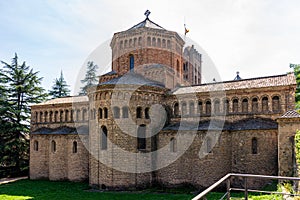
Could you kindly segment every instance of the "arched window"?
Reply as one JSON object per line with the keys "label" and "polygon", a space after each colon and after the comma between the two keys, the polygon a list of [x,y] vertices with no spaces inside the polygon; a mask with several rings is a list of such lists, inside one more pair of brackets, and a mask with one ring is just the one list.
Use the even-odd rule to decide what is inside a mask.
{"label": "arched window", "polygon": [[124,43],[124,48],[127,48],[128,46],[128,41],[126,39]]}
{"label": "arched window", "polygon": [[179,104],[176,102],[174,105],[174,116],[177,117],[179,116]]}
{"label": "arched window", "polygon": [[202,101],[198,101],[198,113],[201,114],[203,113],[203,105]]}
{"label": "arched window", "polygon": [[252,138],[252,154],[257,154],[258,152],[258,143],[257,138]]}
{"label": "arched window", "polygon": [[53,122],[53,111],[50,111],[49,116],[49,122]]}
{"label": "arched window", "polygon": [[38,151],[39,146],[38,141],[35,140],[34,143],[33,147],[34,145],[34,151]]}
{"label": "arched window", "polygon": [[35,112],[35,122],[38,123],[38,112]]}
{"label": "arched window", "polygon": [[119,119],[120,117],[120,108],[115,106],[114,108],[113,106],[113,112],[114,118]]}
{"label": "arched window", "polygon": [[58,122],[58,111],[55,111],[54,116],[54,122]]}
{"label": "arched window", "polygon": [[137,107],[136,112],[136,118],[142,118],[142,108],[141,107]]}
{"label": "arched window", "polygon": [[65,110],[65,122],[68,122],[69,120],[69,110]]}
{"label": "arched window", "polygon": [[44,116],[44,122],[48,122],[48,113],[49,112],[45,111]]}
{"label": "arched window", "polygon": [[171,48],[171,44],[170,40],[167,40],[167,48],[171,49],[169,48]]}
{"label": "arched window", "polygon": [[39,121],[40,123],[43,122],[43,112],[40,112],[40,117],[39,115],[40,119]]}
{"label": "arched window", "polygon": [[103,117],[103,112],[102,108],[100,108],[98,109],[99,119],[102,119]]}
{"label": "arched window", "polygon": [[145,109],[145,119],[150,119],[150,112],[149,114],[150,108],[148,107],[146,108]]}
{"label": "arched window", "polygon": [[53,140],[52,139],[51,146],[51,152],[54,152],[52,153],[56,152],[56,142]]}
{"label": "arched window", "polygon": [[208,101],[206,101],[206,114],[209,115],[211,114],[211,103],[208,99]]}
{"label": "arched window", "polygon": [[170,152],[177,152],[177,141],[173,136],[170,140]]}
{"label": "arched window", "polygon": [[177,72],[181,71],[180,70],[180,64],[178,58],[176,64],[177,68]]}
{"label": "arched window", "polygon": [[152,38],[152,46],[156,46],[156,38]]}
{"label": "arched window", "polygon": [[142,37],[139,37],[138,40],[138,45],[141,46],[142,44]]}
{"label": "arched window", "polygon": [[194,110],[195,110],[194,106],[194,102],[190,102],[189,105],[189,110],[190,116],[193,116],[194,114]]}
{"label": "arched window", "polygon": [[132,47],[132,39],[130,39],[129,42],[129,47]]}
{"label": "arched window", "polygon": [[137,38],[134,38],[133,43],[133,47],[136,47],[137,45]]}
{"label": "arched window", "polygon": [[104,118],[107,119],[108,117],[108,110],[105,106],[105,108],[103,108],[104,114]]}
{"label": "arched window", "polygon": [[211,138],[208,137],[206,140],[206,153],[211,153],[212,149],[212,142]]}
{"label": "arched window", "polygon": [[138,127],[137,138],[137,149],[140,150],[145,150],[146,148],[146,125],[141,125]]}
{"label": "arched window", "polygon": [[87,119],[87,110],[84,108],[82,111],[82,121],[88,120]]}
{"label": "arched window", "polygon": [[252,112],[254,113],[258,112],[258,99],[257,98],[253,98],[252,101]]}
{"label": "arched window", "polygon": [[162,47],[165,48],[166,48],[166,40],[164,39],[162,39]]}
{"label": "arched window", "polygon": [[121,41],[120,44],[119,48],[120,46],[120,49],[123,49],[123,41]]}
{"label": "arched window", "polygon": [[130,54],[129,59],[130,70],[133,70],[134,68],[134,57],[135,56],[131,55]]}
{"label": "arched window", "polygon": [[107,148],[107,132],[108,132],[106,127],[104,126],[102,126],[101,129],[101,150],[106,150]]}
{"label": "arched window", "polygon": [[62,122],[63,120],[63,113],[64,113],[61,109],[59,116],[59,122]]}
{"label": "arched window", "polygon": [[225,99],[223,103],[223,105],[224,107],[223,106],[224,113],[229,113],[229,100],[227,99]]}
{"label": "arched window", "polygon": [[74,141],[73,144],[72,151],[73,153],[77,153],[77,141]]}
{"label": "arched window", "polygon": [[242,111],[243,113],[247,113],[248,111],[248,100],[247,99],[243,99],[242,104]]}
{"label": "arched window", "polygon": [[238,113],[238,99],[234,99],[233,102],[233,113]]}
{"label": "arched window", "polygon": [[151,38],[149,37],[147,37],[147,46],[151,46]]}
{"label": "arched window", "polygon": [[262,100],[262,110],[263,112],[267,112],[268,110],[268,98],[267,97],[263,97]]}
{"label": "arched window", "polygon": [[181,107],[181,113],[182,115],[186,115],[187,113],[187,107],[186,102],[182,102]]}
{"label": "arched window", "polygon": [[157,40],[157,47],[161,47],[161,39],[159,37]]}
{"label": "arched window", "polygon": [[214,112],[215,114],[219,114],[220,112],[220,99],[219,101],[218,99],[214,101]]}
{"label": "arched window", "polygon": [[280,107],[279,98],[278,96],[274,96],[272,99],[272,108],[273,112],[277,112],[280,111]]}
{"label": "arched window", "polygon": [[128,118],[128,107],[126,106],[125,105],[122,109],[122,117],[124,118]]}

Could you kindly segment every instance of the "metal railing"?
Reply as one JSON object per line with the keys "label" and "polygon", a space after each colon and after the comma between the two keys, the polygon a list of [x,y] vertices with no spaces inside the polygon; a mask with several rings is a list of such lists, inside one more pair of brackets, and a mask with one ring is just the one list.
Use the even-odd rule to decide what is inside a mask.
{"label": "metal railing", "polygon": [[[244,196],[245,200],[248,200],[248,193],[250,192],[254,192],[270,194],[277,194],[295,196],[300,196],[300,195],[296,194],[282,192],[270,191],[257,190],[249,189],[248,186],[248,181],[246,181],[250,178],[259,179],[266,179],[286,181],[300,181],[300,178],[294,177],[273,176],[259,175],[247,174],[243,174],[229,173],[208,188],[192,199],[193,200],[199,200],[201,199],[206,200],[207,198],[206,199],[207,194],[213,190],[221,184],[226,181],[226,193],[219,199],[223,199],[225,198],[228,200],[230,200],[231,196],[231,191],[233,191],[244,192]],[[244,184],[244,188],[237,188],[231,187],[231,181],[232,177],[236,177],[243,178]]]}

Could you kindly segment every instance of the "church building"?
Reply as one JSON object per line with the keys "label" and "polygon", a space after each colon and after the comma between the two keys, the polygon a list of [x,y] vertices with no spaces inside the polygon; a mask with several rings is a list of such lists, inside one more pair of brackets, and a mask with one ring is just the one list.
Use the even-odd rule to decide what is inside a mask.
{"label": "church building", "polygon": [[[122,190],[144,188],[158,184],[168,187],[174,187],[188,184],[200,189],[208,187],[228,173],[241,173],[294,176],[294,137],[296,130],[300,128],[300,115],[294,111],[296,82],[293,73],[244,79],[238,78],[224,82],[202,83],[202,54],[193,46],[186,46],[183,38],[176,32],[167,30],[149,19],[149,12],[146,19],[126,30],[113,34],[110,45],[112,52],[112,71],[99,77],[99,83],[88,89],[87,96],[76,96],[53,99],[31,106],[30,163],[30,179],[40,179],[81,181],[88,181],[90,185],[103,189]],[[261,182],[248,183],[253,186],[261,186]]]}

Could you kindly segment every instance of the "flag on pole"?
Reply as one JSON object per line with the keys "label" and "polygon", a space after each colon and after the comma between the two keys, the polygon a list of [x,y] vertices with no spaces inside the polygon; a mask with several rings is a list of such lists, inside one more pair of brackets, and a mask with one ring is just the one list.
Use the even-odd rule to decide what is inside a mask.
{"label": "flag on pole", "polygon": [[186,28],[186,24],[184,24],[185,32],[185,36],[190,30]]}

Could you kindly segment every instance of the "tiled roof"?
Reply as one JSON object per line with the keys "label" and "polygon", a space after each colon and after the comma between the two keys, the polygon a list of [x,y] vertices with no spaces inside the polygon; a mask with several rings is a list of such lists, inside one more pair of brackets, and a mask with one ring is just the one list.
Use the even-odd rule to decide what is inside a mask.
{"label": "tiled roof", "polygon": [[110,80],[99,84],[100,85],[111,85],[109,84],[118,85],[123,85],[121,84],[128,85],[143,85],[160,87],[164,87],[164,85],[162,83],[148,79],[141,75],[133,72],[129,72],[131,73],[126,73],[126,74],[120,77],[114,78]]}
{"label": "tiled roof", "polygon": [[72,127],[62,126],[64,127],[60,127],[53,129],[45,127],[43,127],[32,132],[31,134],[80,134],[84,135],[85,134],[89,134],[89,130],[88,126],[82,126],[75,128],[76,127]]}
{"label": "tiled roof", "polygon": [[231,90],[241,89],[258,88],[272,87],[281,86],[296,85],[296,82],[295,77],[293,73],[287,73],[289,74],[278,75],[274,76],[262,77],[232,81],[228,81],[215,83],[204,84],[186,87],[177,88],[174,92],[172,93],[176,95],[179,94],[184,94],[198,92],[224,91]]}
{"label": "tiled roof", "polygon": [[113,75],[117,74],[117,72],[113,70],[114,71],[111,71],[105,74],[104,74],[100,76]]}
{"label": "tiled roof", "polygon": [[64,97],[48,100],[42,103],[36,104],[34,105],[48,105],[52,104],[67,103],[73,103],[86,102],[88,101],[88,97],[86,96],[73,96],[69,97]]}
{"label": "tiled roof", "polygon": [[262,118],[247,118],[249,119],[245,119],[234,122],[222,121],[218,120],[204,121],[200,121],[196,126],[196,123],[190,125],[187,123],[176,123],[170,124],[165,127],[164,126],[164,130],[188,130],[186,131],[197,130],[203,131],[210,130],[227,130],[231,131],[248,130],[260,130],[277,129],[278,127],[277,123],[274,120]]}
{"label": "tiled roof", "polygon": [[299,118],[300,116],[300,115],[297,111],[293,110],[290,110],[288,111],[281,116],[280,118]]}
{"label": "tiled roof", "polygon": [[145,20],[135,25],[129,29],[127,30],[132,30],[134,29],[146,27],[156,29],[166,30],[164,28],[150,20],[151,19],[147,18]]}

